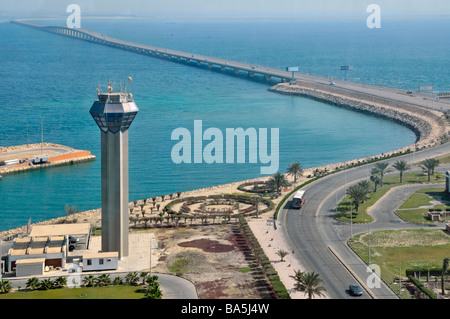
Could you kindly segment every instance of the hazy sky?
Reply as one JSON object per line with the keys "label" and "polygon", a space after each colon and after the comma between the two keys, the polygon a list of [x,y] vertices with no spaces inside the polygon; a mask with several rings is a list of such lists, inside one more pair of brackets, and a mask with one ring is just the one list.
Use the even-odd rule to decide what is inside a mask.
{"label": "hazy sky", "polygon": [[312,16],[319,17],[336,17],[367,16],[366,9],[369,4],[378,4],[381,8],[382,15],[387,16],[449,15],[450,15],[450,0],[445,0],[0,0],[0,15],[17,15],[25,17],[37,15],[50,15],[67,16],[66,9],[69,4],[78,4],[81,8],[82,15],[125,15],[148,16],[204,16],[247,17],[283,17],[287,16],[296,17]]}

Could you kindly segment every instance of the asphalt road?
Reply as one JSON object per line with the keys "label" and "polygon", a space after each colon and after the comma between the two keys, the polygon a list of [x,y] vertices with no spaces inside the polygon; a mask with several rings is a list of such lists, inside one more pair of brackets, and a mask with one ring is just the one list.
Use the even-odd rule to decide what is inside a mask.
{"label": "asphalt road", "polygon": [[[152,273],[152,275],[157,275],[163,295],[164,299],[198,299],[197,291],[193,283],[183,278],[171,275],[165,274]],[[102,271],[103,272],[97,272],[83,273],[79,275],[80,277],[76,282],[81,282],[86,275],[92,274],[96,277],[101,274],[108,273],[112,279],[116,277],[120,277],[125,280],[127,273],[123,273]],[[21,286],[23,290],[26,286],[26,283],[29,277],[18,278],[14,277],[5,277],[4,279],[9,280],[14,288]],[[53,280],[57,277],[55,276],[45,277],[46,278],[50,278]],[[65,276],[75,276],[69,273]],[[40,280],[44,279],[44,277],[39,277]],[[139,279],[140,281],[143,279]]]}
{"label": "asphalt road", "polygon": [[[365,225],[352,225],[340,222],[334,219],[335,210],[338,202],[344,198],[346,189],[353,184],[362,179],[367,179],[374,164],[370,164],[346,170],[327,176],[306,186],[306,201],[301,210],[289,210],[291,200],[288,200],[278,216],[278,228],[287,239],[295,257],[310,271],[319,273],[329,296],[334,299],[341,299],[352,298],[347,291],[349,284],[356,283],[365,288],[355,279],[358,278],[363,284],[367,284],[367,277],[373,273],[368,272],[365,264],[346,244],[347,240],[353,235],[364,232],[383,229],[408,229],[424,227],[421,225],[403,222],[392,212],[414,191],[414,188],[400,190],[390,193],[388,197],[378,203],[376,208],[372,212],[375,222]],[[445,154],[450,152],[450,142],[437,147],[385,161],[392,165],[396,160],[403,159],[410,163]],[[380,288],[370,289],[375,298],[385,299],[398,297],[382,281]],[[330,246],[355,274],[353,275],[349,272],[331,251]],[[438,167],[437,171],[445,171],[449,165]],[[361,298],[371,298],[366,290]]]}

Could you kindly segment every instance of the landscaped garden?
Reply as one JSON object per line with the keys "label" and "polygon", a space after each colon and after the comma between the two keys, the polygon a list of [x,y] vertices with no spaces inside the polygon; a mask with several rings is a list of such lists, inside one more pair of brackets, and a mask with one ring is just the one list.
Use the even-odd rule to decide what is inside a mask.
{"label": "landscaped garden", "polygon": [[[369,235],[370,237],[370,264],[377,264],[380,268],[382,280],[389,285],[394,292],[399,293],[398,279],[401,272],[402,283],[404,288],[406,283],[408,288],[411,284],[406,275],[407,270],[421,269],[422,270],[442,269],[444,259],[450,255],[450,235],[446,232],[442,230],[417,230],[379,231],[356,235],[348,242],[349,246],[369,265]],[[408,299],[412,297],[408,289],[403,289],[400,297]],[[446,281],[447,296],[450,291],[450,283]],[[441,289],[439,284],[436,289]]]}
{"label": "landscaped garden", "polygon": [[[427,217],[428,211],[438,212],[450,210],[450,196],[446,193],[444,188],[427,188],[425,189],[420,189],[410,196],[399,208],[396,212],[397,215],[405,221],[419,223],[429,223],[430,219]],[[449,216],[443,216],[444,219],[449,220]]]}
{"label": "landscaped garden", "polygon": [[[391,168],[384,162],[377,163],[375,168],[370,173],[370,178],[357,184],[350,186],[347,191],[347,195],[338,205],[336,213],[336,217],[339,221],[358,223],[372,222],[373,218],[366,211],[386,194],[389,190],[395,187],[407,184],[419,184],[431,182],[443,182],[444,178],[441,174],[435,173],[435,168],[439,165],[438,161],[431,159],[429,162],[425,161],[422,164],[423,172],[406,173],[411,167],[404,161],[397,161]],[[418,211],[413,213],[414,215],[413,219],[418,220],[423,220],[423,217],[417,217],[423,213],[427,213],[428,209],[425,211]],[[390,176],[385,176],[386,173],[393,170],[397,170],[398,174]],[[413,198],[408,205],[414,205],[417,198]]]}

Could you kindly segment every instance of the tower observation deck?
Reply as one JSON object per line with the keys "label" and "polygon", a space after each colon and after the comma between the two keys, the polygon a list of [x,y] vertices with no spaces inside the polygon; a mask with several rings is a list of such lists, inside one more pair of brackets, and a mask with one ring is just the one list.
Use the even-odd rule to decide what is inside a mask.
{"label": "tower observation deck", "polygon": [[120,258],[128,256],[129,213],[128,212],[129,194],[128,171],[128,129],[139,110],[134,102],[132,94],[127,92],[114,92],[110,82],[108,81],[107,93],[102,93],[97,88],[98,100],[95,100],[90,110],[90,113],[101,130],[101,179],[102,227],[102,251],[107,252],[118,252]]}

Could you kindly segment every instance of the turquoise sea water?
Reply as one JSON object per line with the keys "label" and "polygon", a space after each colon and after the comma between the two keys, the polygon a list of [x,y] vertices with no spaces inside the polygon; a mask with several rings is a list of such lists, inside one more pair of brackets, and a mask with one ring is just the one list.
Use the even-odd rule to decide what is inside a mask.
{"label": "turquoise sea water", "polygon": [[[40,116],[44,117],[44,140],[90,151],[98,158],[93,162],[4,177],[0,184],[0,231],[24,225],[30,217],[36,222],[64,215],[65,203],[83,210],[100,208],[100,132],[89,113],[99,81],[104,86],[108,77],[117,82],[133,76],[132,91],[140,111],[129,131],[130,153],[130,201],[138,199],[211,186],[260,176],[260,164],[173,164],[170,155],[175,142],[170,139],[173,130],[182,126],[193,131],[194,120],[203,120],[203,128],[216,127],[225,132],[225,128],[280,128],[280,171],[284,172],[290,161],[300,161],[304,167],[312,167],[380,153],[414,143],[415,136],[410,130],[395,123],[302,98],[277,95],[267,91],[268,84],[204,70],[51,34],[11,24],[0,23],[0,79],[1,116],[0,146],[26,144],[26,127],[28,122],[31,143],[40,143]],[[449,32],[449,21],[387,21],[380,30],[368,30],[364,23],[352,21],[303,22],[255,21],[207,21],[123,20],[84,20],[82,27],[129,41],[280,68],[296,64],[305,72],[317,75],[343,77],[339,70],[340,65],[354,65],[354,71],[347,76],[350,80],[415,89],[418,83],[434,85],[437,90],[448,91],[449,65],[448,42],[442,41]],[[52,21],[45,24],[62,24],[64,21]]]}

